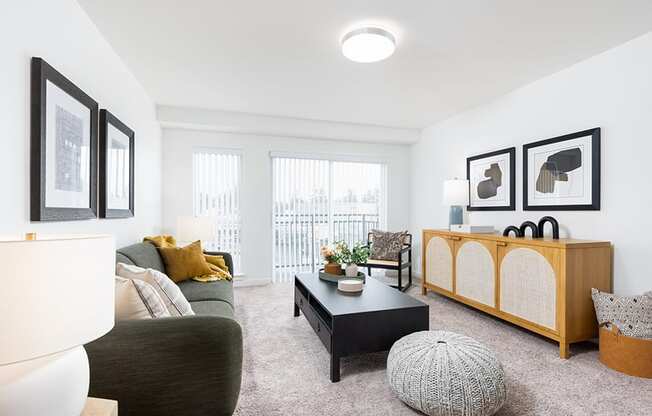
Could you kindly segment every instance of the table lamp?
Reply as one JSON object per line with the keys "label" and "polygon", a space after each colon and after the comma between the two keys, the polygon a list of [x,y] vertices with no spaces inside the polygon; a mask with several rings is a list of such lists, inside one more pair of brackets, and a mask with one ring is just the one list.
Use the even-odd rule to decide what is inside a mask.
{"label": "table lamp", "polygon": [[28,235],[31,239],[0,238],[0,415],[29,415],[68,416],[81,414],[88,395],[89,379],[89,364],[83,345],[106,334],[114,326],[114,304],[115,244],[112,236],[63,236],[37,237]]}
{"label": "table lamp", "polygon": [[210,243],[215,239],[215,218],[210,216],[181,216],[177,218],[177,233],[176,237],[179,242],[187,244],[199,240],[201,240],[203,244]]}
{"label": "table lamp", "polygon": [[443,204],[449,206],[450,206],[449,219],[449,225],[463,224],[463,207],[469,204],[469,180],[453,179],[451,180],[445,180],[443,188]]}

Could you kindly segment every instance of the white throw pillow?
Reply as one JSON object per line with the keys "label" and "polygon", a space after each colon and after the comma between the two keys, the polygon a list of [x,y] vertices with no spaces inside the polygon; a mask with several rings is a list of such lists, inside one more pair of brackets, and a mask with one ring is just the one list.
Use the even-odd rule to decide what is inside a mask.
{"label": "white throw pillow", "polygon": [[115,317],[116,321],[132,319],[146,319],[164,317],[169,317],[170,315],[163,301],[152,286],[143,281],[128,279],[117,276],[115,276]]}
{"label": "white throw pillow", "polygon": [[117,263],[117,274],[122,277],[144,281],[152,286],[156,291],[163,301],[171,317],[172,316],[178,316],[195,315],[189,303],[177,285],[168,276],[163,273],[153,269],[146,269],[133,265]]}

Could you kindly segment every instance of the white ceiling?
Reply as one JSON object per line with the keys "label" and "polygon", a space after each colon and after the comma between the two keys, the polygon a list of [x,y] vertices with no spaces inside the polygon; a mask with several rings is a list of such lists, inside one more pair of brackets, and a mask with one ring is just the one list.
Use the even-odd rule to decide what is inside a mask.
{"label": "white ceiling", "polygon": [[[401,127],[424,127],[460,111],[479,104],[652,30],[652,0],[338,0],[195,0],[182,2],[177,0],[78,0],[82,6],[158,104]],[[339,40],[348,29],[365,22],[381,25],[396,33],[398,50],[386,61],[370,64],[353,63],[341,56]]]}

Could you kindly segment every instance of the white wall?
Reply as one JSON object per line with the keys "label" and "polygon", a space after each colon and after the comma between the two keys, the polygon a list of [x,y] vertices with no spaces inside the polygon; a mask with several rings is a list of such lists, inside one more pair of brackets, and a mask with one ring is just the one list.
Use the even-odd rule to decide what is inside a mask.
{"label": "white wall", "polygon": [[[154,105],[140,85],[80,7],[74,0],[22,0],[3,5],[0,21],[0,50],[2,73],[0,82],[0,234],[20,234],[30,231],[41,233],[110,233],[116,236],[117,245],[124,245],[137,241],[145,234],[159,232],[161,217],[160,199],[161,135]],[[39,55],[97,101],[101,108],[107,108],[136,132],[136,175],[135,218],[116,220],[95,220],[51,223],[29,223],[29,152],[30,58]]]}
{"label": "white wall", "polygon": [[390,229],[408,229],[409,167],[409,149],[404,145],[371,144],[326,140],[313,140],[250,134],[241,134],[181,129],[163,129],[163,162],[165,167],[163,177],[163,219],[164,231],[174,233],[177,215],[192,215],[192,152],[195,147],[211,147],[227,149],[240,149],[243,155],[241,204],[242,210],[242,265],[247,279],[270,279],[272,269],[272,230],[271,213],[272,209],[271,164],[270,152],[287,152],[300,154],[347,155],[378,159],[387,163],[388,175],[388,215],[387,224]]}
{"label": "white wall", "polygon": [[[411,172],[412,184],[410,230],[419,233],[422,228],[446,227],[448,208],[441,205],[442,180],[456,176],[465,177],[466,157],[511,146],[517,146],[517,211],[468,213],[472,224],[492,224],[501,230],[506,226],[550,214],[556,217],[563,227],[564,234],[577,238],[609,240],[614,244],[614,287],[616,292],[631,294],[652,289],[652,280],[648,263],[652,254],[652,246],[649,240],[649,229],[652,224],[652,178],[650,158],[652,151],[652,32],[520,89],[484,106],[468,111],[424,130],[420,142],[411,148],[412,168]],[[587,129],[593,127],[602,127],[602,209],[598,211],[570,212],[522,212],[522,144]]]}

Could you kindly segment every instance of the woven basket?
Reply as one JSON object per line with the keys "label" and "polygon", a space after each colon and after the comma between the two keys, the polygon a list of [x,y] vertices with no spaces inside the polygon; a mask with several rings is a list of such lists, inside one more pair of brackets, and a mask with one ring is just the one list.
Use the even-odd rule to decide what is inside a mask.
{"label": "woven basket", "polygon": [[609,329],[604,326],[600,328],[599,337],[599,351],[600,361],[606,366],[614,370],[633,376],[645,378],[652,378],[652,339],[645,339],[629,337],[622,334],[615,325],[611,325],[613,329]]}

